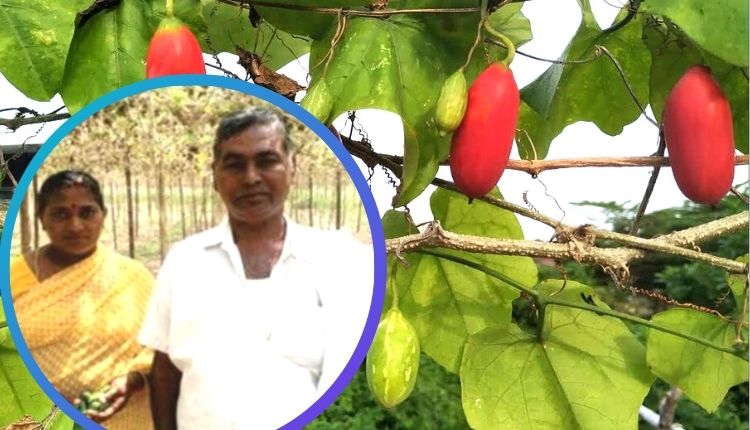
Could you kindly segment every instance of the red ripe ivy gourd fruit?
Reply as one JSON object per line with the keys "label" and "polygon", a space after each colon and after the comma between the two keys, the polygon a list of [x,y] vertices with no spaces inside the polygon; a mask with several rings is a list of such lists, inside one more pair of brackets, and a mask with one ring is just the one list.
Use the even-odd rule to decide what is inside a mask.
{"label": "red ripe ivy gourd fruit", "polygon": [[489,192],[498,182],[508,162],[515,133],[520,101],[520,94],[512,73],[506,66],[500,63],[494,63],[481,73],[470,86],[468,93],[468,100],[465,114],[458,128],[453,135],[450,154],[450,167],[452,176],[458,189],[470,198],[478,198]]}
{"label": "red ripe ivy gourd fruit", "polygon": [[201,49],[198,41],[185,24],[175,17],[167,16],[161,22],[150,42],[146,62],[146,72],[147,78],[169,75],[182,74],[205,74],[206,72]]}
{"label": "red ripe ivy gourd fruit", "polygon": [[673,88],[666,100],[663,116],[663,129],[671,167],[677,184],[684,195],[694,202],[715,205],[725,196],[731,187],[734,173],[734,146],[732,116],[728,101],[706,66],[696,65],[688,69]]}

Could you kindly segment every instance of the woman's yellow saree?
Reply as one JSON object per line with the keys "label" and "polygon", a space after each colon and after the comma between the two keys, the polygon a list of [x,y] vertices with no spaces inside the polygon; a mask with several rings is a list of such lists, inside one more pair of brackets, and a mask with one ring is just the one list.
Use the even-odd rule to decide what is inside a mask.
{"label": "woman's yellow saree", "polygon": [[[100,246],[93,255],[41,282],[35,276],[24,257],[13,258],[10,269],[11,289],[16,313],[23,336],[36,361],[50,382],[71,402],[85,389],[98,390],[114,378],[132,371],[147,372],[151,363],[152,353],[138,344],[137,336],[153,285],[153,277],[142,264]],[[121,411],[102,424],[109,429],[152,429],[148,388],[135,393]]]}

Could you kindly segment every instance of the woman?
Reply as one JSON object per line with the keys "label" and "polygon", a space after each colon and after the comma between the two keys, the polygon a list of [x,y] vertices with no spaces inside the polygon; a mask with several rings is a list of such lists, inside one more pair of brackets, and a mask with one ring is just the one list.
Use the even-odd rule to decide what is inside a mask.
{"label": "woman", "polygon": [[111,429],[152,429],[146,376],[152,359],[152,352],[141,347],[136,339],[153,284],[153,277],[143,265],[98,245],[106,213],[99,184],[91,175],[80,171],[61,171],[46,178],[39,191],[36,204],[37,215],[50,243],[11,261],[11,290],[18,320],[24,338],[36,361],[52,384],[71,402],[76,402],[83,391],[95,391],[104,388],[108,406],[104,411],[87,410],[85,414]]}

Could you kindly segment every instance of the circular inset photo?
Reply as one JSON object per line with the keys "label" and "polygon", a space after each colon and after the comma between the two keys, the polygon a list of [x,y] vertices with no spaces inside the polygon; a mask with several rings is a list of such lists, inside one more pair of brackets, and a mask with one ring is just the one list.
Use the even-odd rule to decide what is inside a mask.
{"label": "circular inset photo", "polygon": [[361,172],[333,133],[294,103],[255,85],[220,77],[184,76],[140,82],[110,94],[72,117],[40,149],[19,182],[10,206],[0,249],[9,279],[0,285],[8,323],[24,362],[53,402],[85,428],[132,429],[168,428],[191,429],[255,429],[300,428],[319,414],[338,396],[359,368],[375,333],[385,294],[385,247],[377,209]]}

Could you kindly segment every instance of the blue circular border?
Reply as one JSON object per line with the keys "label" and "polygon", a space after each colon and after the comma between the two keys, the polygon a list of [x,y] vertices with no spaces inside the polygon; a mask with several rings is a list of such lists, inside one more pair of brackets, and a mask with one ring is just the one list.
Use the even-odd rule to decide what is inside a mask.
{"label": "blue circular border", "polygon": [[364,359],[375,334],[385,296],[386,266],[386,255],[383,231],[376,203],[364,177],[352,157],[330,130],[313,116],[295,103],[276,93],[254,84],[226,77],[205,75],[175,75],[140,81],[113,91],[97,99],[74,115],[59,127],[41,147],[19,181],[10,203],[0,244],[0,273],[6,273],[0,281],[0,292],[3,298],[3,307],[12,337],[25,364],[40,387],[60,409],[85,429],[100,430],[104,428],[81,413],[59,393],[44,375],[32,356],[20,332],[11,298],[9,268],[12,233],[20,206],[33,177],[47,157],[60,141],[77,126],[93,114],[122,99],[145,91],[174,86],[211,86],[234,90],[266,100],[296,117],[326,142],[347,171],[353,181],[363,203],[369,223],[374,251],[374,286],[370,309],[364,330],[353,354],[342,372],[328,390],[311,406],[300,415],[285,425],[280,429],[298,429],[312,421],[339,396],[355,375]]}

